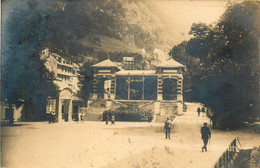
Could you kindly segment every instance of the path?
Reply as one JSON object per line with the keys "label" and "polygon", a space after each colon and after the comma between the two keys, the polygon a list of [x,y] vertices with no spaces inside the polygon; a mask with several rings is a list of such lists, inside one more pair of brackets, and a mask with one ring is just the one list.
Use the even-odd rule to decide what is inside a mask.
{"label": "path", "polygon": [[234,137],[239,136],[244,139],[244,146],[251,147],[255,145],[259,145],[259,135],[241,131],[212,131],[212,137],[208,152],[201,153],[202,141],[200,138],[200,128],[205,121],[209,123],[209,119],[205,117],[198,117],[196,111],[197,104],[188,104],[187,112],[182,116],[175,117],[173,132],[170,140],[165,138],[163,132],[163,123],[135,122],[116,122],[115,126],[106,125],[102,122],[69,123],[49,124],[46,122],[38,122],[22,123],[24,126],[8,127],[2,127],[2,162],[2,167],[13,168],[88,168],[116,168],[120,167],[129,168],[163,168],[168,167],[175,168],[179,168],[183,167],[188,168],[207,168],[212,166],[223,152],[228,146]]}

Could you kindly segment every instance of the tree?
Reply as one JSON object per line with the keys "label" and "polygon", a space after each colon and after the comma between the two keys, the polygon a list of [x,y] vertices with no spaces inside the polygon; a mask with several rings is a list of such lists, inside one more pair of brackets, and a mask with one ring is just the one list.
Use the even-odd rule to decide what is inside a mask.
{"label": "tree", "polygon": [[57,89],[53,82],[53,75],[46,68],[43,61],[40,60],[40,54],[42,49],[47,46],[48,39],[50,38],[49,27],[49,14],[47,10],[50,4],[41,5],[35,1],[27,1],[16,4],[13,0],[8,5],[10,8],[5,11],[9,12],[7,18],[5,18],[3,26],[3,33],[2,64],[2,83],[1,87],[2,93],[2,100],[7,99],[9,108],[9,123],[13,125],[13,119],[12,104],[19,105],[23,104],[25,108],[24,111],[28,119],[39,119],[44,117],[47,98],[49,96],[53,96],[57,94]]}
{"label": "tree", "polygon": [[259,106],[257,102],[259,101],[259,59],[258,55],[259,49],[259,34],[258,30],[259,24],[259,2],[244,2],[242,3],[235,3],[228,6],[226,11],[215,26],[203,24],[204,23],[193,24],[190,32],[194,37],[181,47],[181,51],[177,49],[179,46],[174,47],[171,53],[186,55],[193,59],[198,60],[198,62],[187,62],[190,69],[190,71],[195,71],[195,73],[188,73],[190,80],[190,87],[193,88],[191,94],[196,90],[197,97],[193,97],[212,109],[219,116],[223,127],[234,128],[241,126],[244,121],[248,121],[259,118]]}
{"label": "tree", "polygon": [[89,61],[87,61],[80,67],[79,74],[79,82],[81,86],[80,90],[78,94],[83,100],[88,100],[89,97],[92,92],[93,88],[93,67],[92,69],[93,62]]}

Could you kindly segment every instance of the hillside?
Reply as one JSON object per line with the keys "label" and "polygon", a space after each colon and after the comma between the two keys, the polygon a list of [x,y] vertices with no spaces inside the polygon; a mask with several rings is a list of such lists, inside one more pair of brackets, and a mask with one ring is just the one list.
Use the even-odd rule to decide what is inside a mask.
{"label": "hillside", "polygon": [[149,9],[148,5],[149,1],[125,1],[107,0],[103,3],[100,1],[90,1],[59,1],[55,6],[55,10],[53,16],[53,26],[51,30],[53,34],[53,40],[50,47],[53,48],[57,48],[63,51],[65,55],[72,56],[90,56],[94,57],[102,52],[109,53],[118,52],[139,53],[144,56],[149,57],[154,54],[153,53],[155,49],[165,51],[167,54],[173,44],[173,40],[170,36],[168,31],[157,16]]}

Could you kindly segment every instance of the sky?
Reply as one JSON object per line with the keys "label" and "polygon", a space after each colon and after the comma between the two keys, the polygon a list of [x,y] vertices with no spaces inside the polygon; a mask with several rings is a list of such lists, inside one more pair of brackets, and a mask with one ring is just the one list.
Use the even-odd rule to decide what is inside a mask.
{"label": "sky", "polygon": [[159,18],[172,32],[178,42],[180,42],[191,37],[188,33],[192,24],[195,23],[201,22],[205,23],[210,24],[215,22],[216,23],[221,16],[225,11],[227,1],[218,1],[220,0],[207,1],[203,0],[199,1],[198,0],[194,1],[182,0],[183,1],[167,0],[152,0],[147,2],[147,4],[149,7]]}

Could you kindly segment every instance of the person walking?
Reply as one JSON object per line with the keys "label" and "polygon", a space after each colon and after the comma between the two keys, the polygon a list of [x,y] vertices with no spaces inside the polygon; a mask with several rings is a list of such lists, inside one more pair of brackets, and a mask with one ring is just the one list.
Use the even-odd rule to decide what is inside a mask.
{"label": "person walking", "polygon": [[51,111],[48,115],[49,123],[50,125],[52,122],[52,113]]}
{"label": "person walking", "polygon": [[198,106],[197,110],[198,114],[198,118],[200,115],[200,108]]}
{"label": "person walking", "polygon": [[209,108],[207,108],[206,113],[207,116],[209,116]]}
{"label": "person walking", "polygon": [[51,123],[55,123],[55,115],[56,117],[54,110],[51,114]]}
{"label": "person walking", "polygon": [[205,113],[205,110],[206,112],[205,107],[202,107],[201,111],[202,113],[203,118]]}
{"label": "person walking", "polygon": [[208,141],[211,137],[211,133],[208,127],[207,128],[207,123],[204,123],[204,125],[201,129],[201,137],[203,141],[204,145],[202,148],[202,152],[204,152],[204,148],[206,152],[207,151],[207,147]]}
{"label": "person walking", "polygon": [[80,117],[81,122],[85,123],[84,122],[85,117],[83,111],[80,116]]}
{"label": "person walking", "polygon": [[105,122],[106,120],[106,125],[108,125],[109,117],[108,113],[107,115],[106,113]]}
{"label": "person walking", "polygon": [[202,107],[201,112],[204,113],[205,113],[205,107]]}
{"label": "person walking", "polygon": [[167,117],[167,121],[166,119],[164,126],[165,132],[165,136],[166,140],[168,137],[170,140],[170,135],[172,124],[171,119],[170,121],[170,117]]}
{"label": "person walking", "polygon": [[111,125],[115,125],[115,118],[113,114],[111,117]]}
{"label": "person walking", "polygon": [[211,116],[212,128],[215,129],[216,127],[216,126],[218,119],[216,115],[217,114],[213,114],[212,118]]}

